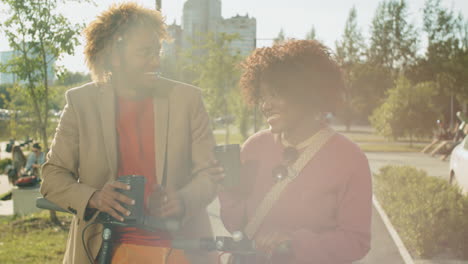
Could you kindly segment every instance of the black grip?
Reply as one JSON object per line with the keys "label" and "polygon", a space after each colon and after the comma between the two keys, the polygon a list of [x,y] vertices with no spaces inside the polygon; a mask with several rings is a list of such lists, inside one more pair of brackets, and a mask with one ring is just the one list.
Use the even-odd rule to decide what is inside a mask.
{"label": "black grip", "polygon": [[104,225],[104,227],[102,235],[103,240],[99,258],[99,264],[106,264],[111,263],[112,255],[112,231],[111,227]]}
{"label": "black grip", "polygon": [[66,210],[51,202],[44,198],[37,198],[36,201],[36,207],[42,209],[57,211],[68,213],[70,213],[70,212]]}

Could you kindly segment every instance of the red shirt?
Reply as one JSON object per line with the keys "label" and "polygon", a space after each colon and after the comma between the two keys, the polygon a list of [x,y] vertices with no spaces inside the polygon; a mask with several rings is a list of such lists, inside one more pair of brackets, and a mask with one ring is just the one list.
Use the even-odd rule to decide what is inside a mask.
{"label": "red shirt", "polygon": [[[143,175],[146,179],[145,191],[144,192],[145,206],[149,196],[153,190],[154,185],[157,184],[156,175],[155,152],[154,121],[153,100],[149,98],[141,100],[132,100],[118,97],[117,124],[116,122],[119,141],[119,163],[118,176],[133,175]],[[123,243],[152,246],[168,246],[170,237],[168,233],[163,231],[151,232],[133,227],[126,228],[118,228],[118,242]],[[147,214],[149,208],[145,208]]]}

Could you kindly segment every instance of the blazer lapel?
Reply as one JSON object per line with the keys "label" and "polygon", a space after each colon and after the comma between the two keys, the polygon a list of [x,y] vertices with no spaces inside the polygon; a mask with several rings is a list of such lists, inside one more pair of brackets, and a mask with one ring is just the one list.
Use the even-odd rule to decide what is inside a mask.
{"label": "blazer lapel", "polygon": [[[168,133],[169,109],[168,96],[156,96],[153,101],[155,106],[153,108],[155,112],[154,115],[155,119],[154,123],[155,139],[155,159],[156,165],[157,183],[162,184],[164,172],[165,168],[167,171],[166,164],[167,149]],[[166,179],[166,186],[167,184],[167,177]]]}
{"label": "blazer lapel", "polygon": [[116,113],[115,95],[113,90],[110,86],[106,85],[103,87],[99,87],[101,91],[100,92],[99,108],[102,130],[106,156],[111,173],[111,176],[114,180],[117,176],[117,162],[118,154],[117,145],[116,118]]}

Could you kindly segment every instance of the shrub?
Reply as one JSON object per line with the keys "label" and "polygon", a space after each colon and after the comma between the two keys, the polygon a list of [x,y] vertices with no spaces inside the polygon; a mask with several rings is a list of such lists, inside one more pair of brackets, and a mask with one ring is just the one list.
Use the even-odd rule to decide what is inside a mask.
{"label": "shrub", "polygon": [[468,235],[468,198],[462,194],[460,188],[450,185],[446,180],[434,177],[429,177],[426,172],[409,166],[385,166],[374,178],[374,192],[379,200],[409,251],[414,255],[422,257],[433,257],[449,250],[458,257],[463,257],[468,248],[466,244]]}
{"label": "shrub", "polygon": [[0,174],[3,173],[4,173],[4,171],[7,165],[12,164],[12,162],[10,158],[4,158],[6,159],[1,159],[0,162]]}

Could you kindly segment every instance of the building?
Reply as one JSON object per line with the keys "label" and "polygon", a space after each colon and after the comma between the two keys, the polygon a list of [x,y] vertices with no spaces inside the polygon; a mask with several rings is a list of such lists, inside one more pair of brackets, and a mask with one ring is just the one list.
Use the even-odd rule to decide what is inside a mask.
{"label": "building", "polygon": [[250,54],[256,47],[256,19],[247,15],[243,16],[237,15],[237,16],[227,19],[222,20],[221,24],[220,31],[229,34],[237,34],[238,39],[232,40],[231,47],[234,52],[239,52],[241,56],[246,56]]}
{"label": "building", "polygon": [[175,56],[181,48],[190,49],[193,44],[198,45],[203,44],[206,36],[210,33],[218,34],[222,33],[233,34],[237,34],[240,38],[232,42],[231,45],[233,52],[240,52],[240,54],[245,56],[251,53],[256,47],[256,19],[247,15],[243,16],[238,15],[232,18],[224,19],[221,13],[221,0],[187,0],[183,6],[182,25],[180,26],[174,23],[168,26],[168,31],[173,39],[172,43],[165,44],[163,48],[165,56]]}
{"label": "building", "polygon": [[211,32],[216,34],[219,30],[220,25],[223,19],[221,15],[221,0],[188,0],[184,3],[182,21],[183,39],[182,41],[184,49],[190,47],[194,43],[202,43],[207,33]]}
{"label": "building", "polygon": [[170,35],[172,39],[168,42],[163,42],[162,53],[163,51],[163,56],[170,56],[168,57],[176,56],[180,50],[182,46],[183,33],[181,26],[176,24],[175,20],[172,25],[168,25],[167,30],[168,34]]}

